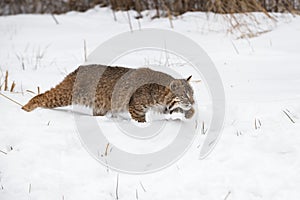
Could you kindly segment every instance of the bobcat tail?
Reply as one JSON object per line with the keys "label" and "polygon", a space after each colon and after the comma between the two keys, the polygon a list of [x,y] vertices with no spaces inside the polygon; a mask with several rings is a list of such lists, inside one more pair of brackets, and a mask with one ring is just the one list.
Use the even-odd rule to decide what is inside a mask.
{"label": "bobcat tail", "polygon": [[76,75],[78,70],[76,70],[70,74],[59,84],[56,87],[49,90],[32,98],[27,104],[22,107],[22,109],[28,112],[30,112],[35,109],[39,107],[47,108],[51,108],[67,106],[72,104],[72,99],[73,87],[76,77]]}

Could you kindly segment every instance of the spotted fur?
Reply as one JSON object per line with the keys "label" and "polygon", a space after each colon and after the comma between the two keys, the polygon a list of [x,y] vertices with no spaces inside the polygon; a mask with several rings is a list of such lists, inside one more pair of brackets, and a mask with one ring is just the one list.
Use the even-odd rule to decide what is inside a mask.
{"label": "spotted fur", "polygon": [[38,95],[31,99],[22,109],[29,112],[38,107],[49,108],[53,108],[66,106],[74,104],[84,105],[93,109],[93,115],[98,116],[103,116],[109,113],[115,114],[121,112],[128,111],[133,119],[139,122],[146,122],[146,112],[153,108],[159,108],[160,112],[164,113],[183,112],[186,118],[190,118],[194,115],[193,103],[194,105],[193,90],[189,83],[190,77],[187,79],[175,79],[171,76],[167,74],[146,68],[133,69],[121,67],[114,67],[99,65],[90,65],[88,66],[81,66],[67,76],[60,84],[46,92]]}

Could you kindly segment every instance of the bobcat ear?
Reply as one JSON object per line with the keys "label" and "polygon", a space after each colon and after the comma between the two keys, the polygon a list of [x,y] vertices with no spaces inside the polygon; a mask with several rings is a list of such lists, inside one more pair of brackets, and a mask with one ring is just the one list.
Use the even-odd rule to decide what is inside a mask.
{"label": "bobcat ear", "polygon": [[189,82],[192,77],[192,75],[191,75],[185,80]]}
{"label": "bobcat ear", "polygon": [[172,91],[173,89],[173,91],[177,89],[178,87],[178,80],[173,80],[170,84],[169,86]]}

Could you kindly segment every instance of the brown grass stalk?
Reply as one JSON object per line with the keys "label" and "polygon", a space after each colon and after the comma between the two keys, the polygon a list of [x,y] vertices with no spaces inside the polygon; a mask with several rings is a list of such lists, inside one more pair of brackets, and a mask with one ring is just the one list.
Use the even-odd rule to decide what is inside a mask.
{"label": "brown grass stalk", "polygon": [[4,91],[7,91],[8,89],[8,72],[7,70],[5,74],[4,87]]}
{"label": "brown grass stalk", "polygon": [[13,82],[11,86],[10,91],[11,92],[13,92],[16,85],[14,81]]}

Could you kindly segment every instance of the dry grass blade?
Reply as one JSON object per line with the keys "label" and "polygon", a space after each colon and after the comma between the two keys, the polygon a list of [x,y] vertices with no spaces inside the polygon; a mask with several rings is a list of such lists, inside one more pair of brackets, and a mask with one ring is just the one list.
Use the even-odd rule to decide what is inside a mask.
{"label": "dry grass blade", "polygon": [[205,129],[205,125],[204,120],[202,123],[201,132],[204,136],[205,135],[207,131],[207,129]]}
{"label": "dry grass blade", "polygon": [[36,93],[30,90],[27,90],[25,91],[33,94],[37,94]]}
{"label": "dry grass blade", "polygon": [[168,6],[166,6],[165,2],[163,1],[165,0],[162,1],[164,9],[167,11],[167,15],[169,20],[170,26],[173,30],[174,28],[174,27],[172,19],[172,15],[170,10]]}
{"label": "dry grass blade", "polygon": [[22,107],[23,107],[23,105],[16,101],[5,95],[1,93],[0,94],[0,95],[13,102],[16,104],[17,104]]}
{"label": "dry grass blade", "polygon": [[262,31],[258,31],[254,33],[252,32],[248,33],[244,33],[240,36],[235,39],[240,39],[251,38],[256,37],[265,33],[267,33],[271,31],[272,30],[266,30]]}
{"label": "dry grass blade", "polygon": [[13,92],[16,85],[14,81],[13,82],[11,86],[10,91],[11,92]]}
{"label": "dry grass blade", "polygon": [[284,110],[283,111],[284,113],[289,119],[292,123],[296,123],[295,122],[291,116]]}
{"label": "dry grass blade", "polygon": [[104,155],[107,156],[108,154],[108,148],[110,144],[111,143],[107,143]]}
{"label": "dry grass blade", "polygon": [[231,193],[231,191],[228,191],[227,195],[225,196],[224,200],[227,200]]}
{"label": "dry grass blade", "polygon": [[7,91],[8,89],[8,72],[7,70],[5,74],[4,87],[4,91]]}
{"label": "dry grass blade", "polygon": [[140,185],[144,192],[146,192],[146,190],[143,185],[141,181],[140,182],[139,181]]}
{"label": "dry grass blade", "polygon": [[114,10],[112,10],[114,21],[117,21],[116,15]]}
{"label": "dry grass blade", "polygon": [[135,197],[136,195],[136,200],[138,200],[139,199],[138,194],[138,190],[136,188],[136,193]]}
{"label": "dry grass blade", "polygon": [[51,14],[52,17],[56,24],[58,25],[59,23],[54,14]]}
{"label": "dry grass blade", "polygon": [[239,54],[239,52],[236,46],[233,42],[234,41],[230,40],[232,45],[233,45],[234,48],[237,54]]}
{"label": "dry grass blade", "polygon": [[139,17],[137,20],[138,24],[139,30],[141,30],[141,25]]}
{"label": "dry grass blade", "polygon": [[130,30],[132,33],[133,29],[130,16],[129,11],[127,11],[128,22],[129,24]]}
{"label": "dry grass blade", "polygon": [[0,152],[6,155],[7,155],[7,153],[1,150],[0,151]]}
{"label": "dry grass blade", "polygon": [[119,185],[119,175],[118,173],[117,178],[116,191],[115,190],[116,196],[116,200],[120,199],[119,198],[118,190],[119,188],[118,189]]}
{"label": "dry grass blade", "polygon": [[255,128],[255,130],[260,129],[262,124],[261,123],[260,119],[255,118],[254,124]]}

